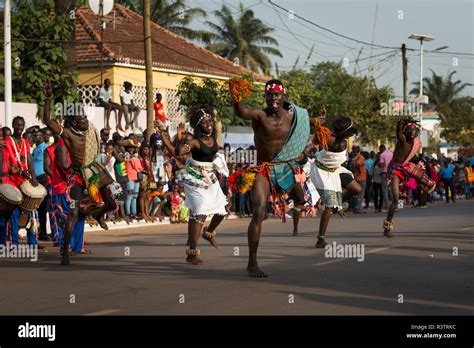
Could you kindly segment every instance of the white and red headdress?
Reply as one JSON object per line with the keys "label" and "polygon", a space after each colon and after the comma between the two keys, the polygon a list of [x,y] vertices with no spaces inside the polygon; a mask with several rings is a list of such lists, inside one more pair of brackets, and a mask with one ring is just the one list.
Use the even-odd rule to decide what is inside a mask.
{"label": "white and red headdress", "polygon": [[279,91],[280,92],[283,94],[285,94],[285,89],[283,85],[281,84],[275,83],[271,83],[266,86],[265,92]]}

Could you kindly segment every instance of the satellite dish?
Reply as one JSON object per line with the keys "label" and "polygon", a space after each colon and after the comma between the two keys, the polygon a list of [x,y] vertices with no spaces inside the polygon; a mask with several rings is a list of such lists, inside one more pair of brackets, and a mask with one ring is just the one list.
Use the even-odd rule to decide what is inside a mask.
{"label": "satellite dish", "polygon": [[[104,16],[111,12],[113,8],[114,2],[114,0],[89,0],[88,2],[90,7],[95,14]],[[101,11],[101,5],[102,7],[102,14]]]}

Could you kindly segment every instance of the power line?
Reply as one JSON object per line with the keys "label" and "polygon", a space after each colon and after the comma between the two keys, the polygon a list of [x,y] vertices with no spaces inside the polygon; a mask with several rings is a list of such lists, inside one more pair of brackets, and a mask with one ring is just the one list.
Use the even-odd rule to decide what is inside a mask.
{"label": "power line", "polygon": [[[322,41],[320,41],[300,35],[299,34],[300,37],[305,38],[314,42],[315,42],[336,47],[342,47],[346,48],[349,46],[345,46],[337,45],[333,44]],[[273,33],[273,35],[279,38],[289,42],[294,45],[294,40],[290,39],[287,38],[277,33]],[[290,48],[290,47],[279,44],[282,48],[283,47],[299,52],[298,53],[307,55],[309,53],[307,52],[303,52],[295,48]],[[195,2],[199,4],[199,5],[206,9],[210,12],[214,12],[215,11],[197,1]],[[261,22],[271,27],[275,26],[274,25],[274,24],[268,22],[262,19],[260,19]],[[224,2],[224,4],[229,6],[235,9],[237,9],[238,8],[229,3]],[[282,31],[288,33],[292,35],[289,30],[285,30],[281,28],[279,29]],[[271,8],[270,6],[262,2],[258,3],[254,5],[258,5],[262,4]],[[338,56],[325,56],[328,57],[340,57]],[[218,4],[215,0],[214,3]],[[307,46],[303,44],[305,47]]]}
{"label": "power line", "polygon": [[[341,47],[355,49],[355,47],[351,47],[344,44],[326,35],[324,35],[320,33],[312,28],[309,28],[312,31],[322,36],[330,39],[334,41],[339,43],[341,45],[332,44],[334,43],[330,43],[323,41],[313,39],[315,38],[310,38],[301,34],[298,35],[301,37],[307,39],[311,41],[334,47]],[[275,6],[271,6],[265,3],[261,3],[265,6],[272,9],[279,14],[278,10]],[[301,25],[306,28],[307,28],[309,27],[305,26],[298,22],[295,22],[300,25]]]}
{"label": "power line", "polygon": [[[297,52],[301,54],[306,54],[309,52],[306,52],[299,50],[298,49],[283,45],[284,44],[279,43],[279,46],[286,48],[293,51]],[[294,43],[294,41],[286,38],[280,35],[276,34],[274,35],[282,39],[291,42],[289,43]],[[211,9],[203,5],[196,1],[196,3],[200,5],[207,10],[211,12],[214,12]],[[194,20],[196,20],[200,22],[201,24],[206,25],[206,23],[197,19],[198,18],[194,18]],[[190,8],[188,7],[187,7],[188,9]]]}
{"label": "power line", "polygon": [[[390,64],[391,62],[391,60],[389,60],[388,63],[389,63],[386,69],[379,74],[375,79],[376,80],[378,80],[387,73],[393,68],[394,64]],[[394,58],[393,56],[392,59]]]}
{"label": "power line", "polygon": [[397,51],[398,53],[398,49],[396,50],[394,50],[386,52],[371,56],[360,59],[357,60],[357,62],[363,61],[369,59],[370,59],[381,56],[389,54],[391,54]]}
{"label": "power line", "polygon": [[[440,51],[433,50],[429,51],[423,50],[423,53],[426,54],[428,53],[433,54],[449,54],[454,55],[469,56],[474,57],[474,54],[472,53],[456,52],[446,51],[442,50],[444,51],[438,50]],[[408,51],[415,51],[420,52],[420,49],[415,49],[407,48]]]}
{"label": "power line", "polygon": [[368,71],[377,65],[381,64],[382,63],[386,60],[388,59],[390,60],[397,56],[398,54],[398,52],[394,53],[393,53],[382,59],[373,64],[368,66],[368,67],[358,71],[359,75],[361,72]]}
{"label": "power line", "polygon": [[[342,34],[336,32],[330,29],[324,27],[297,14],[292,11],[291,13],[296,17],[306,22],[323,30],[331,33],[338,36],[358,43],[369,46],[383,48],[389,49],[393,49],[397,48],[398,49],[397,47],[392,47],[375,44],[373,44],[360,40],[352,38]],[[288,13],[291,11],[275,3],[271,0],[268,0],[269,3],[275,6]]]}
{"label": "power line", "polygon": [[308,49],[310,49],[309,47],[296,36],[286,24],[281,17],[280,13],[274,8],[273,9],[277,15],[283,25],[295,39],[299,42],[305,47]]}
{"label": "power line", "polygon": [[[393,47],[369,43],[364,41],[352,38],[343,34],[341,34],[330,29],[324,27],[295,13],[292,10],[293,15],[301,20],[319,28],[340,37],[365,45],[373,47],[391,49],[398,49],[398,47]],[[446,51],[438,51],[432,50],[434,51],[423,51],[427,53],[442,54],[450,54],[459,55],[474,56],[473,53],[456,52]],[[271,0],[268,0],[269,3],[275,6],[288,13],[291,11],[275,3]],[[420,49],[407,48],[408,51],[420,51]]]}

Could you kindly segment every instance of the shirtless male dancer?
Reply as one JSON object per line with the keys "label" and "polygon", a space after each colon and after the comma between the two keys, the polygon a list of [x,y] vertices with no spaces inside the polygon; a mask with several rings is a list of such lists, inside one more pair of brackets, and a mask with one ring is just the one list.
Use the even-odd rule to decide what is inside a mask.
{"label": "shirtless male dancer", "polygon": [[251,189],[251,198],[253,209],[252,219],[249,225],[248,230],[249,257],[247,269],[249,277],[267,277],[268,275],[259,269],[257,262],[257,251],[260,239],[262,222],[265,218],[265,211],[269,194],[272,194],[275,201],[280,198],[282,193],[287,192],[294,198],[295,208],[304,209],[304,194],[301,184],[296,185],[295,177],[296,159],[305,149],[309,136],[309,118],[307,110],[298,107],[285,101],[285,88],[279,80],[269,80],[265,86],[265,97],[267,106],[264,110],[246,108],[243,99],[232,92],[234,90],[231,83],[231,95],[233,99],[233,105],[235,114],[243,119],[252,121],[252,127],[254,131],[254,141],[257,152],[257,166],[248,170],[256,174]]}

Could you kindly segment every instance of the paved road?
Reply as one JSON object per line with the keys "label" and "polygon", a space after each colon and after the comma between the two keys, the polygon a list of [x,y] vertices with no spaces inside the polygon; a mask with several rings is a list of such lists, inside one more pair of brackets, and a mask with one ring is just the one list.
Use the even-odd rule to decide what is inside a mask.
{"label": "paved road", "polygon": [[[455,204],[437,203],[426,209],[407,208],[400,210],[396,220],[396,238],[386,239],[381,233],[383,215],[372,213],[361,215],[350,214],[346,220],[336,217],[331,221],[328,242],[364,245],[365,258],[362,263],[353,258],[326,258],[324,250],[314,248],[318,219],[301,219],[301,237],[291,237],[291,219],[286,225],[274,220],[265,221],[259,253],[260,267],[271,275],[266,279],[251,279],[244,273],[247,260],[246,233],[248,219],[225,220],[217,237],[221,247],[217,250],[208,245],[201,245],[202,256],[208,263],[204,266],[192,266],[185,263],[186,225],[144,227],[130,227],[126,229],[86,233],[95,254],[75,257],[69,267],[60,266],[57,248],[48,247],[48,252],[41,251],[37,263],[24,259],[0,259],[0,314],[67,314],[90,315],[163,314],[169,315],[236,314],[388,315],[392,314],[421,315],[473,314],[474,308],[473,284],[474,274],[474,201],[461,201]],[[452,255],[455,247],[460,251],[458,256]],[[130,256],[125,256],[126,248],[130,249]],[[240,256],[233,255],[238,247]]]}

